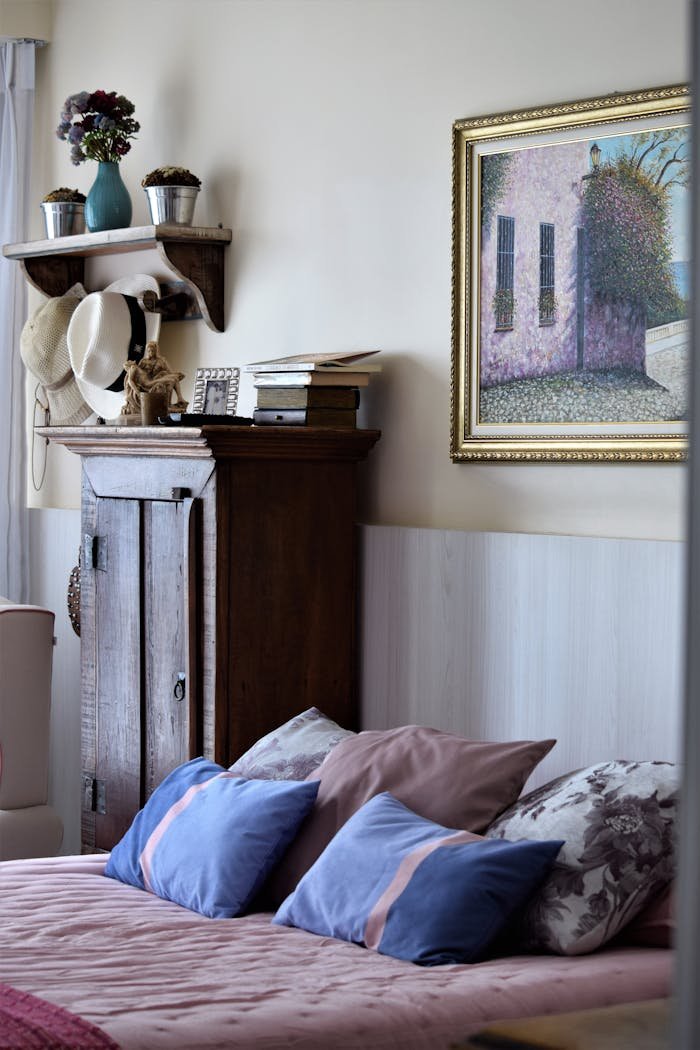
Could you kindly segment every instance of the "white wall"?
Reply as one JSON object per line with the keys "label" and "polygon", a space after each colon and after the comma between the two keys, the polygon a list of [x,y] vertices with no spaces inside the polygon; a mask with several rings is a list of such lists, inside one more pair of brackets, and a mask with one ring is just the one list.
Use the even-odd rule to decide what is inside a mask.
{"label": "white wall", "polygon": [[[64,97],[79,90],[114,89],[132,98],[143,130],[121,169],[134,201],[134,225],[148,221],[140,178],[159,163],[184,163],[204,179],[195,221],[232,227],[235,237],[227,258],[225,334],[212,333],[199,321],[163,327],[161,350],[191,378],[197,365],[232,364],[307,350],[383,347],[386,370],[371,385],[360,412],[364,424],[384,431],[368,469],[363,519],[374,523],[476,530],[678,539],[683,536],[685,467],[668,465],[453,465],[449,457],[451,162],[451,123],[457,118],[685,81],[688,75],[686,0],[388,0],[124,0],[116,12],[88,0],[54,0],[53,42],[39,53],[32,237],[43,235],[38,204],[44,193],[60,184],[90,188],[96,165],[70,166],[68,146],[53,134]],[[48,506],[78,506],[78,462],[62,449],[52,449],[48,480],[36,503]],[[251,411],[254,392],[243,383],[239,411]]]}
{"label": "white wall", "polygon": [[80,852],[80,642],[71,625],[67,613],[67,586],[69,574],[77,562],[80,531],[80,512],[48,509],[31,511],[29,517],[32,556],[31,601],[55,612],[55,645],[53,655],[49,771],[49,801],[57,810],[64,822],[64,834],[61,853],[71,854]]}
{"label": "white wall", "polygon": [[51,27],[52,23],[51,0],[0,0],[0,37],[15,38],[23,38],[48,41],[51,37]]}
{"label": "white wall", "polygon": [[[227,256],[225,333],[212,333],[201,321],[163,326],[160,349],[191,379],[199,365],[233,364],[307,350],[382,347],[385,369],[362,399],[361,423],[383,429],[381,441],[364,469],[364,522],[478,532],[561,533],[577,536],[683,539],[685,467],[667,465],[611,466],[453,464],[449,459],[451,248],[451,125],[455,119],[687,80],[687,0],[240,0],[122,0],[117,8],[87,0],[46,0],[53,17],[50,45],[38,51],[31,238],[43,236],[39,200],[59,184],[88,190],[97,170],[93,162],[72,168],[68,148],[53,135],[64,98],[77,90],[114,89],[132,98],[143,130],[121,167],[134,203],[134,226],[148,222],[140,177],[160,163],[182,163],[204,180],[195,222],[232,227],[234,239]],[[46,484],[32,502],[42,510],[32,516],[34,596],[55,608],[66,638],[56,654],[52,796],[67,819],[67,849],[77,844],[78,696],[77,639],[70,637],[64,591],[79,539],[79,515],[47,509],[79,506],[79,460],[63,449],[51,447]],[[118,256],[88,266],[88,287],[96,288],[131,268],[149,269],[149,256]],[[669,704],[677,718],[677,634],[658,654],[657,672],[669,674]],[[489,570],[481,563],[481,595],[487,615],[500,572],[492,556]],[[459,620],[444,625],[444,646],[453,646],[461,628]],[[238,410],[253,409],[253,389],[244,381]],[[448,577],[444,585],[469,595],[470,579]],[[455,729],[448,717],[419,712],[420,719]],[[398,660],[411,630],[393,641],[391,659]],[[420,578],[422,538],[408,575]],[[468,652],[478,644],[478,621],[473,616]],[[372,603],[364,630],[385,608]],[[426,655],[426,668],[441,650],[439,638]],[[495,688],[479,697],[486,712]],[[401,594],[401,578],[386,582]],[[667,595],[672,611],[681,595]],[[524,651],[515,640],[511,660]],[[548,682],[546,661],[537,670]]]}

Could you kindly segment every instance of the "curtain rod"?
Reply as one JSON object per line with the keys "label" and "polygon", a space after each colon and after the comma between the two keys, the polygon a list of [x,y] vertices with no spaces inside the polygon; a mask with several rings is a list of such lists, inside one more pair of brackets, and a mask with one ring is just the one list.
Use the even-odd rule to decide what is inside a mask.
{"label": "curtain rod", "polygon": [[21,38],[6,36],[0,36],[0,43],[26,43],[33,44],[38,47],[42,47],[47,45],[49,41],[36,38]]}

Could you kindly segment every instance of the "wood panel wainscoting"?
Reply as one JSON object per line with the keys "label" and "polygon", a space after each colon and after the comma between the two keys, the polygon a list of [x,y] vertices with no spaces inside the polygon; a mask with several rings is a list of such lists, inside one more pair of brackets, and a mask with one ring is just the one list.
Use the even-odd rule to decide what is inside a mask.
{"label": "wood panel wainscoting", "polygon": [[255,428],[218,425],[198,428],[88,426],[39,429],[40,434],[82,456],[81,552],[82,842],[84,850],[108,849],[121,837],[155,785],[180,762],[202,753],[227,766],[263,735],[306,708],[316,706],[345,726],[358,728],[356,656],[356,513],[357,467],[378,439],[379,431],[276,427]]}
{"label": "wood panel wainscoting", "polygon": [[557,739],[558,743],[531,776],[527,790],[574,769],[610,759],[680,760],[684,654],[685,544],[672,541],[475,532],[386,526],[364,526],[361,531],[361,719],[363,728],[385,728],[404,723],[427,724],[477,740]]}

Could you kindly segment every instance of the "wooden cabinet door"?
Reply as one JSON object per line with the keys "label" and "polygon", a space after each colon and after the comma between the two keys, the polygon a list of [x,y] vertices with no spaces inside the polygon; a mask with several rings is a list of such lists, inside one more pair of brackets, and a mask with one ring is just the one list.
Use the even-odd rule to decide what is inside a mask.
{"label": "wooden cabinet door", "polygon": [[199,752],[197,662],[197,574],[196,525],[197,500],[186,499],[179,501],[146,501],[143,505],[143,609],[144,749],[144,801],[171,770]]}
{"label": "wooden cabinet door", "polygon": [[84,847],[108,850],[120,839],[154,788],[174,767],[196,754],[199,743],[196,628],[197,608],[196,501],[191,499],[166,501],[98,497],[93,503],[94,535],[87,535],[85,544],[92,552],[81,578],[83,610],[90,610],[83,640],[84,681],[83,762],[85,790],[83,830]]}
{"label": "wooden cabinet door", "polygon": [[137,500],[97,499],[93,563],[88,574],[94,590],[94,620],[95,732],[94,847],[108,850],[121,838],[141,804],[142,695],[141,635],[142,631],[141,580],[141,507]]}

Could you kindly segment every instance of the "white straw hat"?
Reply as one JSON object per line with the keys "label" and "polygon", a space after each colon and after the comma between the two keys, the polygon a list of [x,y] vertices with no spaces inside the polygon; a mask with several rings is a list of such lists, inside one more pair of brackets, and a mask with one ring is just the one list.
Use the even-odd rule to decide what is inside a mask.
{"label": "white straw hat", "polygon": [[25,324],[20,337],[20,353],[26,367],[38,380],[44,390],[49,410],[49,422],[53,425],[78,425],[90,415],[92,410],[85,401],[76,383],[72,368],[67,342],[67,332],[72,315],[87,293],[81,284],[76,284],[63,295],[51,298],[39,308]]}
{"label": "white straw hat", "polygon": [[160,313],[144,312],[137,296],[148,290],[159,296],[159,284],[152,275],[136,274],[116,280],[103,291],[88,294],[75,310],[69,324],[67,338],[70,359],[78,386],[85,400],[98,415],[106,419],[113,419],[119,416],[124,400],[125,361],[141,359],[147,341],[158,339],[160,328]]}

